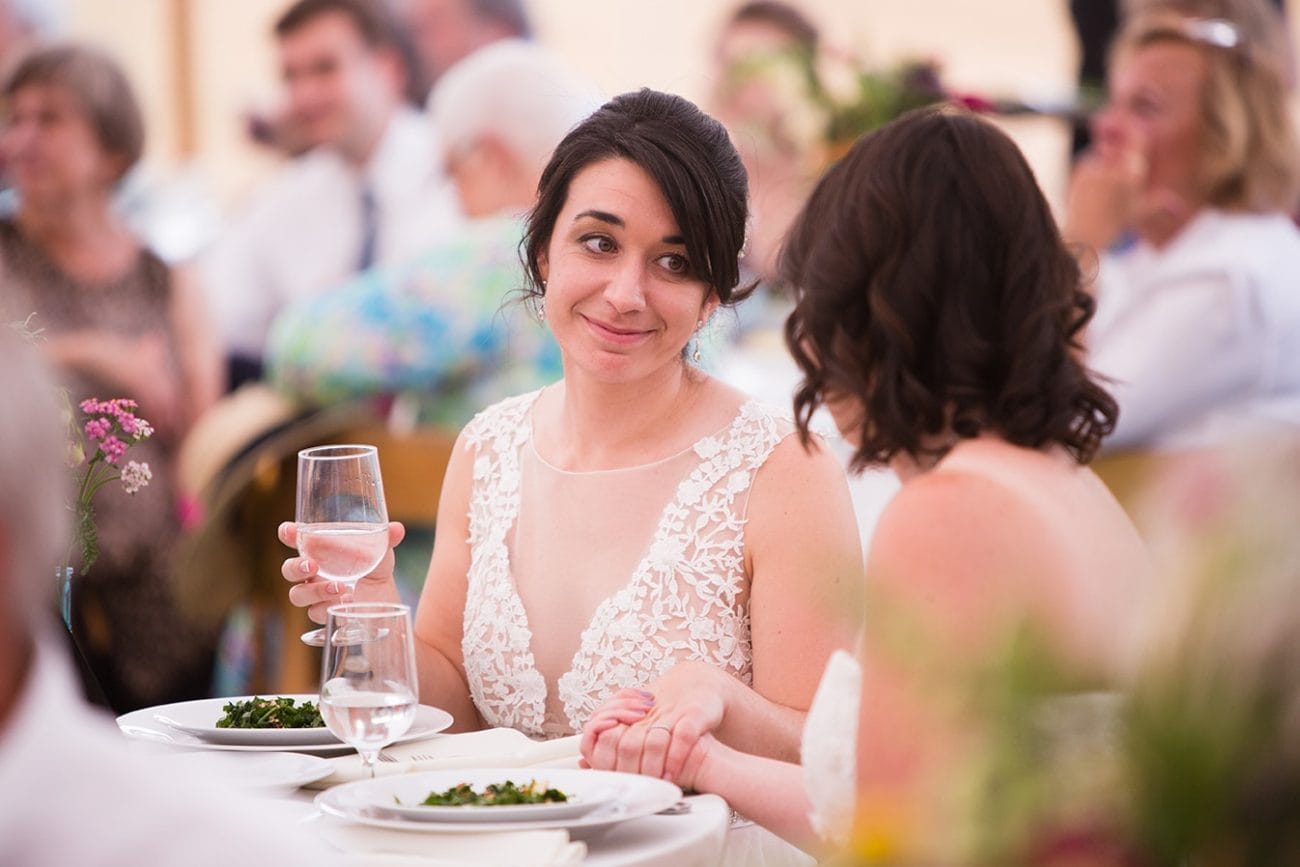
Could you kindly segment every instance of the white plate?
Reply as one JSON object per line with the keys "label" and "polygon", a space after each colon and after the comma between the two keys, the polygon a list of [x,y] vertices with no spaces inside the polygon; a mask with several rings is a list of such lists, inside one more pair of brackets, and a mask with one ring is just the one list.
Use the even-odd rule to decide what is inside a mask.
{"label": "white plate", "polygon": [[[673,804],[683,796],[679,787],[660,779],[618,772],[531,767],[527,768],[436,771],[401,774],[340,785],[319,793],[314,802],[323,813],[374,827],[412,831],[473,833],[487,831],[566,828],[577,838],[588,837],[618,823],[652,814]],[[516,807],[458,807],[432,808],[415,806],[431,791],[443,791],[464,782],[480,790],[487,785],[513,779],[518,785],[533,779],[573,795],[578,803],[590,803],[592,808],[576,815],[547,812],[547,808],[560,805],[520,805]]]}
{"label": "white plate", "polygon": [[[163,705],[130,712],[117,717],[118,726],[128,737],[180,747],[214,750],[266,752],[273,751],[288,751],[330,755],[352,752],[353,748],[341,742],[327,731],[328,741],[314,744],[258,743],[217,743],[159,721],[158,716],[174,719],[173,709],[180,705]],[[446,711],[427,705],[419,705],[411,728],[393,743],[400,743],[422,739],[447,729],[454,719]],[[204,700],[223,704],[231,699]]]}
{"label": "white plate", "polygon": [[[326,727],[272,729],[218,728],[215,723],[225,715],[224,706],[230,702],[249,702],[254,696],[193,700],[154,708],[154,717],[159,723],[217,744],[232,744],[290,746],[336,744],[340,741]],[[319,696],[314,694],[298,694],[286,695],[270,694],[257,697],[267,699],[290,698],[300,707],[305,701],[319,706]]]}
{"label": "white plate", "polygon": [[543,769],[537,769],[526,776],[506,776],[498,772],[488,775],[486,782],[476,783],[464,778],[435,791],[441,792],[467,781],[480,793],[487,785],[512,780],[518,787],[534,780],[544,788],[560,788],[568,797],[567,801],[495,806],[424,806],[420,803],[433,789],[425,783],[410,783],[406,780],[396,781],[393,787],[370,793],[376,799],[372,806],[385,809],[401,819],[426,822],[501,822],[567,819],[583,815],[620,798],[626,788],[621,780],[616,784],[604,779],[584,775],[581,786],[559,787]]}
{"label": "white plate", "polygon": [[201,751],[169,752],[157,754],[152,760],[184,779],[187,784],[200,780],[216,780],[240,788],[262,791],[291,790],[323,778],[332,772],[332,765],[324,758],[287,752],[250,753]]}

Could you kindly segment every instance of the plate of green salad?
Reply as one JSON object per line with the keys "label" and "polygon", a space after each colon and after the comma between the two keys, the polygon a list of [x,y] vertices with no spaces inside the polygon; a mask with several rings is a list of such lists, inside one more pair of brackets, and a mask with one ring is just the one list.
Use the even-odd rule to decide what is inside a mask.
{"label": "plate of green salad", "polygon": [[[129,736],[172,745],[243,750],[288,750],[318,752],[344,752],[352,750],[325,727],[319,713],[317,694],[268,695],[193,700],[141,709],[118,717],[119,728]],[[442,731],[452,724],[452,717],[444,711],[427,705],[418,705],[413,726],[394,743],[421,739]]]}
{"label": "plate of green salad", "polygon": [[594,831],[665,808],[682,798],[679,787],[656,778],[614,772],[543,767],[415,772],[385,776],[332,787],[316,797],[316,804],[325,814],[371,826],[420,831],[470,832],[492,830],[561,827]]}
{"label": "plate of green salad", "polygon": [[153,709],[154,720],[167,726],[214,743],[293,746],[315,745],[337,743],[338,739],[325,727],[318,708],[319,697],[315,694],[285,695],[266,695],[205,699],[172,704]]}

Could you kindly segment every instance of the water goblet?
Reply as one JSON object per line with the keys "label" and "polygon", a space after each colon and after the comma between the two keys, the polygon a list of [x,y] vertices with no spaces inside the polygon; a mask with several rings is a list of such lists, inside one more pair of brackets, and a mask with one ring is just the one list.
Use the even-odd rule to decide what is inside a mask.
{"label": "water goblet", "polygon": [[335,736],[356,749],[371,779],[375,774],[375,761],[380,751],[409,730],[414,720],[418,704],[418,683],[409,605],[391,603],[355,602],[331,606],[328,611],[319,704],[324,723]]}
{"label": "water goblet", "polygon": [[[314,561],[322,578],[343,583],[351,590],[359,580],[379,565],[388,550],[388,519],[376,446],[370,445],[327,445],[302,450],[298,454],[297,495],[296,499],[297,547],[302,556]],[[302,640],[309,645],[324,646],[324,630],[316,629],[303,634]]]}

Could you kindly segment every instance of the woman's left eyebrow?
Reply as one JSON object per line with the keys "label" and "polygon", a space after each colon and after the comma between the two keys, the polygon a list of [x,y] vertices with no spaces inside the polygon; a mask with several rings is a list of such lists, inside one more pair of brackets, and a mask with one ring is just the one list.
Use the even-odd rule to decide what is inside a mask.
{"label": "woman's left eyebrow", "polygon": [[611,213],[598,210],[593,210],[589,209],[578,213],[574,218],[574,223],[585,217],[589,217],[618,227],[625,227],[625,223],[623,219]]}
{"label": "woman's left eyebrow", "polygon": [[[592,209],[587,209],[575,215],[574,222],[584,218],[590,218],[622,228],[626,227],[625,221],[621,217],[608,212]],[[661,238],[661,243],[682,246],[686,245],[683,235],[675,234]]]}

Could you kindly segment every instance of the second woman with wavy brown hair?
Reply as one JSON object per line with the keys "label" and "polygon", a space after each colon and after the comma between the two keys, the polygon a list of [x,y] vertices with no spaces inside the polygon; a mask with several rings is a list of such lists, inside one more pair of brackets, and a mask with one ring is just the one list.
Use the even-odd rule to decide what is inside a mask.
{"label": "second woman with wavy brown hair", "polygon": [[[960,110],[916,111],[861,141],[822,180],[785,244],[782,269],[799,300],[786,328],[790,348],[806,379],[795,395],[796,423],[806,432],[812,412],[824,403],[856,450],[855,466],[888,463],[904,484],[880,518],[866,563],[873,603],[868,605],[857,729],[857,819],[859,835],[878,834],[879,807],[950,823],[957,794],[954,777],[982,749],[983,709],[967,703],[972,673],[987,671],[1022,626],[1047,639],[1055,653],[1114,685],[1124,668],[1126,627],[1150,568],[1147,552],[1128,516],[1087,464],[1115,425],[1116,403],[1083,366],[1077,337],[1091,316],[1092,302],[1027,163],[1014,143],[991,124]],[[823,713],[815,704],[803,739],[807,779],[834,775],[844,756],[827,753],[842,695]],[[853,679],[843,655],[833,658],[821,693]],[[811,788],[814,815],[833,816],[835,804],[817,796],[820,786]],[[951,851],[925,851],[923,863],[950,863]],[[940,846],[956,840],[936,834]]]}
{"label": "second woman with wavy brown hair", "polygon": [[[1008,137],[974,115],[951,109],[922,109],[863,137],[820,181],[786,241],[780,266],[798,301],[787,327],[790,347],[805,378],[795,397],[796,423],[806,436],[813,411],[825,403],[855,450],[854,466],[888,464],[904,484],[881,516],[869,551],[867,625],[859,659],[841,651],[832,655],[803,731],[803,768],[739,752],[705,734],[668,768],[681,785],[723,795],[735,809],[810,849],[845,841],[856,814],[860,839],[879,839],[876,806],[896,817],[915,809],[931,819],[956,801],[955,776],[980,745],[978,710],[962,703],[970,672],[998,654],[1012,624],[1032,622],[1068,657],[1110,676],[1120,670],[1123,617],[1149,567],[1145,548],[1124,511],[1086,465],[1114,424],[1116,405],[1081,364],[1076,338],[1091,313],[1091,302],[1026,161]],[[953,825],[924,824],[926,842],[943,848],[958,836]],[[929,848],[914,863],[964,863]]]}

